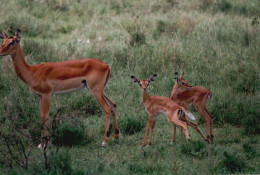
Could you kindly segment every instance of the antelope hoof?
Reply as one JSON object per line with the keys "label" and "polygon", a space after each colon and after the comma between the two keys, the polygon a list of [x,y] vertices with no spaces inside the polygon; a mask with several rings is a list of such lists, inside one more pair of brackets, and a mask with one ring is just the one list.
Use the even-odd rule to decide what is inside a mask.
{"label": "antelope hoof", "polygon": [[213,143],[214,139],[214,135],[211,135],[211,140]]}
{"label": "antelope hoof", "polygon": [[172,145],[176,142],[174,141],[170,142],[170,144]]}
{"label": "antelope hoof", "polygon": [[39,144],[38,147],[38,149],[42,150],[43,149],[42,144]]}
{"label": "antelope hoof", "polygon": [[189,139],[187,139],[188,143],[191,143],[191,140]]}
{"label": "antelope hoof", "polygon": [[107,147],[107,143],[103,141],[102,143],[102,147]]}
{"label": "antelope hoof", "polygon": [[119,137],[119,135],[114,135],[114,139],[118,139]]}
{"label": "antelope hoof", "polygon": [[43,150],[46,146],[47,145],[42,146],[44,145],[40,144],[38,145],[38,149]]}
{"label": "antelope hoof", "polygon": [[151,144],[147,144],[145,147],[147,148],[151,146]]}
{"label": "antelope hoof", "polygon": [[203,140],[206,141],[208,143],[210,143],[210,140],[206,138]]}

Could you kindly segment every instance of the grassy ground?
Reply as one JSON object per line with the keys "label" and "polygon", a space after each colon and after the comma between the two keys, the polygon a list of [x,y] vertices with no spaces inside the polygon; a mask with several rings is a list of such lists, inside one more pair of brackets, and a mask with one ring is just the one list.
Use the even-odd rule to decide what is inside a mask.
{"label": "grassy ground", "polygon": [[[102,148],[101,144],[104,130],[104,114],[96,102],[87,90],[67,95],[53,95],[52,100],[50,118],[57,116],[60,133],[65,136],[56,142],[70,146],[61,146],[57,154],[52,148],[48,152],[48,159],[50,163],[49,174],[156,174],[179,174],[260,173],[259,165],[260,101],[260,65],[259,60],[260,4],[258,0],[245,1],[241,0],[234,1],[230,0],[182,0],[146,0],[142,1],[132,0],[121,1],[109,0],[94,1],[42,0],[2,0],[1,4],[6,8],[1,8],[0,15],[0,29],[11,35],[19,28],[22,32],[21,46],[28,64],[38,64],[42,62],[89,58],[98,58],[112,66],[113,76],[106,89],[106,93],[117,105],[119,128],[122,134],[119,141],[114,141],[111,136],[107,148]],[[203,86],[210,89],[213,95],[208,107],[214,117],[214,129],[216,141],[211,145],[204,143],[198,134],[191,128],[189,130],[192,143],[181,141],[178,133],[177,142],[171,145],[173,127],[162,114],[159,118],[155,128],[152,147],[140,149],[148,116],[141,101],[141,93],[139,87],[131,81],[130,75],[134,75],[142,79],[148,78],[152,73],[158,73],[158,78],[149,87],[150,95],[170,96],[174,81],[173,77],[175,72],[185,72],[185,78],[190,84]],[[39,103],[38,97],[30,93],[28,87],[15,75],[10,57],[3,57],[0,63],[0,101],[1,131],[11,137],[14,132],[14,128],[30,133],[34,139],[33,143],[36,145],[40,136]],[[0,160],[2,172],[7,173],[20,174],[47,173],[42,152],[34,146],[29,159],[28,169],[19,168],[14,157],[10,156],[3,137],[0,137]],[[205,134],[203,119],[193,108],[189,108],[196,117]],[[66,134],[72,133],[76,139],[69,143]],[[29,141],[24,138],[25,148],[29,148]]]}

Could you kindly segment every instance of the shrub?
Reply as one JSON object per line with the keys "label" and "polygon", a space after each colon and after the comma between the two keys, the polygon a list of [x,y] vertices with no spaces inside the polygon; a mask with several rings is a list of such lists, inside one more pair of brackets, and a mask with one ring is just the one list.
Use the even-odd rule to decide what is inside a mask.
{"label": "shrub", "polygon": [[87,137],[86,130],[82,125],[78,124],[68,123],[64,123],[58,128],[57,135],[56,133],[53,137],[53,143],[57,145],[65,146],[69,146],[69,147],[77,145],[82,145],[87,143],[91,141],[91,139]]}

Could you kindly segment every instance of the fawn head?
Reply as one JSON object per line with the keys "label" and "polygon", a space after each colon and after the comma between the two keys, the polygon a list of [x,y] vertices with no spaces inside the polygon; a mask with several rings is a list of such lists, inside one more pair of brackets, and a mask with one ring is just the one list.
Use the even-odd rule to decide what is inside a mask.
{"label": "fawn head", "polygon": [[192,88],[192,86],[186,82],[186,80],[184,78],[184,73],[183,71],[182,75],[179,76],[177,72],[176,72],[174,76],[174,80],[175,79],[177,84],[178,84],[180,88],[187,89],[191,90]]}
{"label": "fawn head", "polygon": [[145,92],[147,89],[151,81],[154,81],[157,76],[157,74],[152,74],[154,75],[150,76],[150,78],[146,80],[140,80],[134,76],[132,76],[130,77],[134,80],[133,81],[139,84],[142,90],[142,92]]}
{"label": "fawn head", "polygon": [[15,34],[15,36],[13,36],[9,37],[6,33],[0,30],[0,38],[3,39],[4,39],[2,46],[0,48],[0,56],[12,55],[13,54],[16,52],[17,45],[18,45],[21,39],[21,32],[18,28]]}

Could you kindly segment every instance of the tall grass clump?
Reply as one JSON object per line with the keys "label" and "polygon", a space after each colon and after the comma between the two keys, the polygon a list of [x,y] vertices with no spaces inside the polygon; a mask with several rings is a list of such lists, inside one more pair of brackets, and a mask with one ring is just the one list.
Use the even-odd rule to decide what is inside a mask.
{"label": "tall grass clump", "polygon": [[223,160],[220,163],[221,168],[223,166],[227,172],[232,173],[234,173],[245,172],[245,171],[247,167],[246,163],[244,162],[242,158],[236,156],[236,155],[229,153],[225,151],[223,154],[224,156]]}
{"label": "tall grass clump", "polygon": [[135,134],[141,131],[145,126],[146,125],[144,120],[143,120],[141,116],[135,117],[137,116],[133,116],[128,114],[129,115],[125,115],[123,120],[119,120],[120,122],[120,128],[121,132],[125,133],[123,134],[131,135]]}
{"label": "tall grass clump", "polygon": [[[71,120],[63,121],[61,124],[58,124],[56,129],[53,133],[53,143],[58,146],[65,146],[70,147],[75,146],[84,145],[91,142],[93,140],[92,138],[88,133],[87,127],[83,124],[82,123],[80,119],[69,119]],[[62,121],[58,122],[60,123]]]}
{"label": "tall grass clump", "polygon": [[139,46],[145,44],[146,44],[146,36],[144,32],[140,29],[140,26],[136,25],[132,26],[130,26],[127,28],[127,32],[128,32],[130,36],[130,40],[129,42],[130,46]]}

